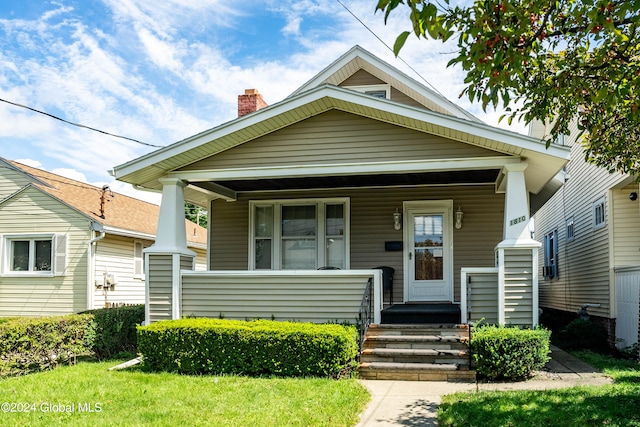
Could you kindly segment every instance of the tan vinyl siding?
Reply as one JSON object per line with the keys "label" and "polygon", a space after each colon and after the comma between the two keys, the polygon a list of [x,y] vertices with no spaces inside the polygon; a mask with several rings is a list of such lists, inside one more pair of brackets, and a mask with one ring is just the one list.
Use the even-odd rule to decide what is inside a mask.
{"label": "tan vinyl siding", "polygon": [[226,318],[243,320],[256,318],[313,322],[320,323],[331,321],[348,322],[355,324],[368,279],[366,276],[346,277],[342,276],[302,274],[293,276],[279,275],[263,275],[259,276],[207,274],[184,274],[182,284],[182,312],[183,316],[216,317],[222,315]]}
{"label": "tan vinyl siding", "polygon": [[403,252],[385,252],[385,241],[403,241],[403,231],[394,230],[392,214],[396,209],[402,210],[403,201],[454,199],[454,210],[460,206],[464,212],[463,228],[453,231],[454,257],[454,285],[455,301],[460,301],[460,268],[465,267],[493,267],[495,263],[494,248],[502,239],[504,195],[495,193],[491,185],[454,187],[427,187],[286,192],[251,194],[241,194],[237,202],[214,201],[211,206],[210,264],[212,270],[244,270],[248,269],[249,219],[249,200],[345,197],[350,198],[350,268],[355,269],[368,269],[380,266],[389,266],[395,269],[393,290],[394,302],[403,302]]}
{"label": "tan vinyl siding", "polygon": [[342,87],[349,86],[359,86],[372,85],[387,84],[384,81],[374,76],[366,71],[361,69],[356,72],[348,78],[338,85]]}
{"label": "tan vinyl siding", "polygon": [[[585,303],[599,303],[602,307],[589,309],[590,313],[598,316],[611,317],[611,307],[610,300],[612,289],[610,282],[609,236],[611,197],[609,190],[626,178],[620,174],[609,174],[606,170],[585,162],[582,147],[567,138],[566,141],[571,144],[571,160],[568,166],[569,177],[565,184],[535,216],[536,239],[543,243],[544,235],[558,228],[559,276],[558,280],[545,280],[541,273],[544,262],[544,253],[541,248],[539,257],[540,275],[540,306],[575,312]],[[605,196],[606,226],[596,230],[593,223],[593,202]],[[565,220],[573,216],[575,237],[573,241],[567,242]],[[576,135],[576,129],[572,129],[572,134]]]}
{"label": "tan vinyl siding", "polygon": [[180,261],[180,269],[183,270],[194,270],[195,263],[196,259],[188,256],[181,256]]}
{"label": "tan vinyl siding", "polygon": [[614,263],[613,267],[630,266],[636,266],[640,265],[640,200],[631,201],[629,198],[631,192],[639,193],[638,184],[636,183],[627,186],[623,189],[611,191],[611,201],[612,207],[611,212],[613,220],[612,225],[613,237],[612,242],[613,246],[612,250]]}
{"label": "tan vinyl siding", "polygon": [[405,104],[412,106],[423,108],[428,108],[415,100],[392,86],[391,91],[391,95],[390,99],[393,101]]}
{"label": "tan vinyl siding", "polygon": [[190,165],[180,170],[204,170],[220,168],[253,167],[284,165],[327,164],[428,159],[459,159],[471,157],[486,157],[500,155],[493,151],[467,144],[339,111],[328,111],[254,140]]}
{"label": "tan vinyl siding", "polygon": [[67,242],[66,271],[65,276],[47,277],[16,277],[0,276],[0,317],[11,316],[38,316],[67,314],[81,311],[87,309],[87,245],[90,235],[88,219],[35,188],[29,188],[0,205],[0,235],[34,233],[53,233],[66,235]]}
{"label": "tan vinyl siding", "polygon": [[498,272],[491,273],[468,273],[469,284],[467,284],[469,297],[468,304],[469,320],[475,322],[482,321],[489,324],[498,324]]}
{"label": "tan vinyl siding", "polygon": [[171,305],[173,300],[172,295],[173,268],[172,259],[172,255],[162,255],[148,254],[149,266],[149,273],[147,279],[150,283],[149,308],[149,320],[152,322],[163,320],[170,320],[172,311]]}
{"label": "tan vinyl siding", "polygon": [[516,250],[510,249],[505,251],[505,324],[530,326],[532,322],[533,294],[533,289],[532,254],[531,250]]}

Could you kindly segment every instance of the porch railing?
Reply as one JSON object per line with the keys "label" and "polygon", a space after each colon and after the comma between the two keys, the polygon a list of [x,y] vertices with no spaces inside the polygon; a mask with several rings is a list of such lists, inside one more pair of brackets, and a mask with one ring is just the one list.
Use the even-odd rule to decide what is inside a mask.
{"label": "porch railing", "polygon": [[235,319],[272,318],[278,320],[308,321],[317,323],[330,322],[358,323],[363,297],[370,282],[372,287],[369,291],[371,309],[369,322],[379,322],[382,305],[382,276],[380,270],[292,270],[270,271],[196,271],[182,270],[180,277],[180,316],[209,317],[221,317]]}
{"label": "porch railing", "polygon": [[482,320],[488,323],[492,323],[497,324],[499,316],[498,311],[498,268],[463,268],[461,271],[461,319],[462,323],[473,323]]}
{"label": "porch railing", "polygon": [[362,299],[359,312],[358,319],[359,343],[359,348],[362,350],[367,330],[372,321],[373,303],[373,296],[372,292],[373,288],[373,281],[371,277],[367,282],[367,284]]}

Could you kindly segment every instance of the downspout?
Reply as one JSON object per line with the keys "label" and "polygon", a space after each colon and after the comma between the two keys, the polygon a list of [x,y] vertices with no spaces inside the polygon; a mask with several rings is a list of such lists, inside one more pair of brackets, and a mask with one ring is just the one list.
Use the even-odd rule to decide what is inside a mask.
{"label": "downspout", "polygon": [[91,232],[100,232],[100,235],[91,239],[88,243],[87,252],[87,310],[93,309],[93,294],[95,286],[95,275],[93,251],[92,249],[94,244],[105,237],[105,232],[101,223],[94,222],[92,221],[90,225]]}

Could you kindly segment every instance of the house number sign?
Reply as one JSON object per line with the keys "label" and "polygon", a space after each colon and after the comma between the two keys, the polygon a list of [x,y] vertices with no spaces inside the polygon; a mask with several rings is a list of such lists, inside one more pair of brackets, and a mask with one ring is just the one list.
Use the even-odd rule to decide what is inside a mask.
{"label": "house number sign", "polygon": [[521,223],[526,221],[526,216],[523,216],[510,220],[510,226],[517,225],[515,224]]}

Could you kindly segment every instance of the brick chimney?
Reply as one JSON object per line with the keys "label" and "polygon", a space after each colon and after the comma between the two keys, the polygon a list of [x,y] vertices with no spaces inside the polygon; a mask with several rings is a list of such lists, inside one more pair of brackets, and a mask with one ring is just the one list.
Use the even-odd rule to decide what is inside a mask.
{"label": "brick chimney", "polygon": [[262,96],[257,89],[246,89],[244,95],[238,95],[238,118],[245,115],[256,111],[267,106],[268,104],[264,100]]}

